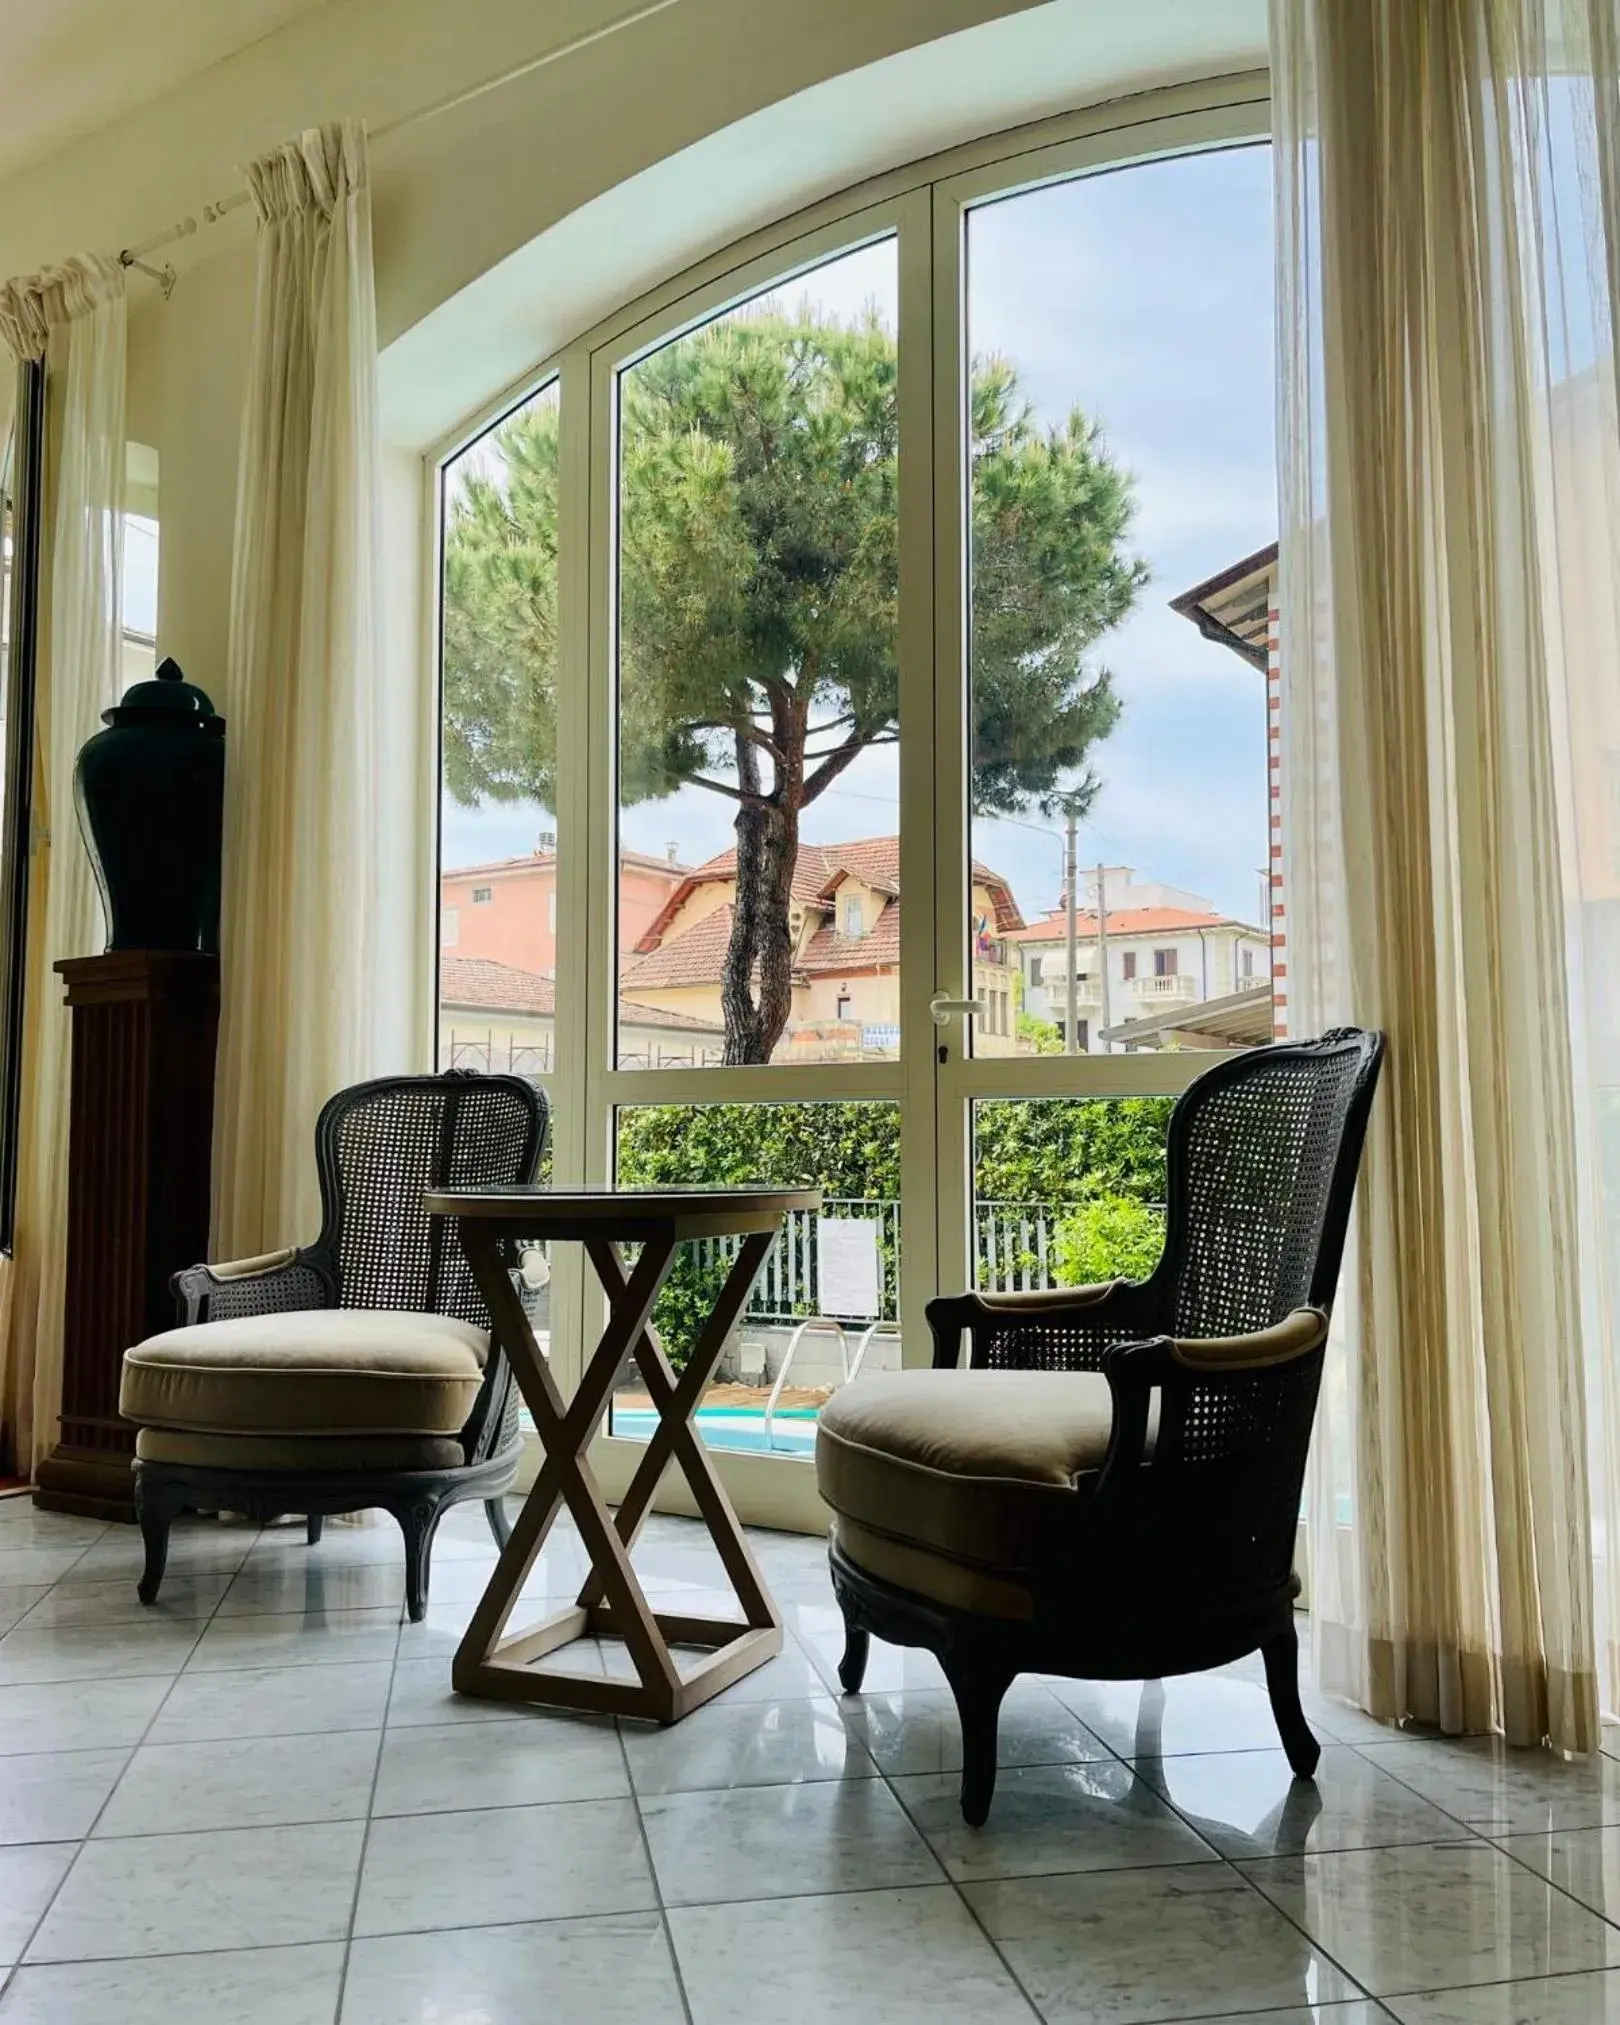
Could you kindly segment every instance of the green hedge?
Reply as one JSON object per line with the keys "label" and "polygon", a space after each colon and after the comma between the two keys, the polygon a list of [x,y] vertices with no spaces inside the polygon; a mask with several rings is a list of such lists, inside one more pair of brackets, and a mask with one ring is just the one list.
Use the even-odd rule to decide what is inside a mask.
{"label": "green hedge", "polygon": [[[994,1100],[976,1107],[974,1162],[976,1192],[981,1198],[1014,1203],[1074,1203],[1076,1211],[1061,1223],[1053,1263],[1059,1284],[1078,1284],[1120,1273],[1136,1278],[1150,1266],[1162,1243],[1162,1222],[1154,1206],[1165,1199],[1164,1149],[1171,1099],[1062,1099]],[[831,1198],[898,1199],[900,1191],[900,1108],[891,1102],[627,1106],[618,1115],[618,1180],[627,1187],[694,1183],[820,1185]],[[702,1267],[694,1247],[682,1247],[653,1317],[676,1369],[683,1367],[723,1279],[724,1266]],[[885,1272],[892,1289],[899,1261],[885,1257]]]}

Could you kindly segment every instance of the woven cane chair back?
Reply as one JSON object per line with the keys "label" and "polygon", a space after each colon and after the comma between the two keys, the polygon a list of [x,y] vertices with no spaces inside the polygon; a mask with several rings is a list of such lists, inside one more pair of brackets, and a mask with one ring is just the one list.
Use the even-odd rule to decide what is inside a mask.
{"label": "woven cane chair back", "polygon": [[330,1274],[338,1306],[435,1312],[488,1328],[488,1311],[469,1270],[454,1222],[427,1216],[422,1199],[428,1190],[522,1185],[534,1180],[549,1118],[544,1093],[520,1077],[452,1073],[379,1079],[340,1092],[325,1105],[317,1125],[316,1146],[324,1214],[321,1235],[306,1256]]}

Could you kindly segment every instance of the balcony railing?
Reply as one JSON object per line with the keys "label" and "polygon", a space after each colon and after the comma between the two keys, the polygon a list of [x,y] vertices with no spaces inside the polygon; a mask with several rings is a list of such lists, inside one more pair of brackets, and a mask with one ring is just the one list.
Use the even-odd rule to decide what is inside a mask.
{"label": "balcony railing", "polygon": [[1139,998],[1153,1000],[1194,1000],[1197,995],[1197,981],[1191,973],[1173,973],[1166,975],[1139,976],[1129,982]]}
{"label": "balcony railing", "polygon": [[[865,1218],[877,1223],[882,1293],[879,1316],[838,1318],[897,1321],[900,1250],[900,1204],[893,1198],[828,1198],[821,1212],[791,1211],[762,1271],[745,1312],[745,1322],[784,1323],[814,1315],[839,1316],[819,1282],[819,1232],[822,1221],[843,1217]],[[981,1291],[1022,1291],[1054,1284],[1053,1258],[1058,1227],[1079,1205],[1055,1201],[1003,1201],[980,1198],[974,1203],[973,1282]],[[693,1248],[702,1267],[720,1273],[737,1253],[737,1239],[698,1240]]]}

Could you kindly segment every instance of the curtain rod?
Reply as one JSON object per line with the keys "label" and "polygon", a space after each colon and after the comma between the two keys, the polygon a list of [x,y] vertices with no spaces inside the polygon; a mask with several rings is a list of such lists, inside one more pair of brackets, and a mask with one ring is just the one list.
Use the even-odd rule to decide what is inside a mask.
{"label": "curtain rod", "polygon": [[[367,130],[371,142],[380,142],[391,135],[450,112],[679,4],[679,0],[646,0],[644,4],[503,71]],[[175,284],[173,267],[155,269],[145,264],[145,256],[197,233],[200,218],[187,216],[163,231],[118,253],[118,258],[124,266],[138,269],[158,282],[166,298]],[[201,223],[213,224],[251,200],[245,188],[200,208]]]}

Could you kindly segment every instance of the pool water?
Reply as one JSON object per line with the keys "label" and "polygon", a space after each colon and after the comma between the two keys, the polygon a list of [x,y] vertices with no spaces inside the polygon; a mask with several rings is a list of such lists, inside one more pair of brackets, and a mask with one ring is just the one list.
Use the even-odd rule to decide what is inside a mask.
{"label": "pool water", "polygon": [[[768,1453],[808,1459],[814,1452],[816,1407],[780,1408],[773,1417],[767,1442],[763,1411],[753,1407],[702,1407],[695,1416],[695,1423],[708,1448],[733,1452]],[[644,1441],[650,1439],[659,1418],[653,1408],[614,1405],[610,1433],[619,1438]]]}

